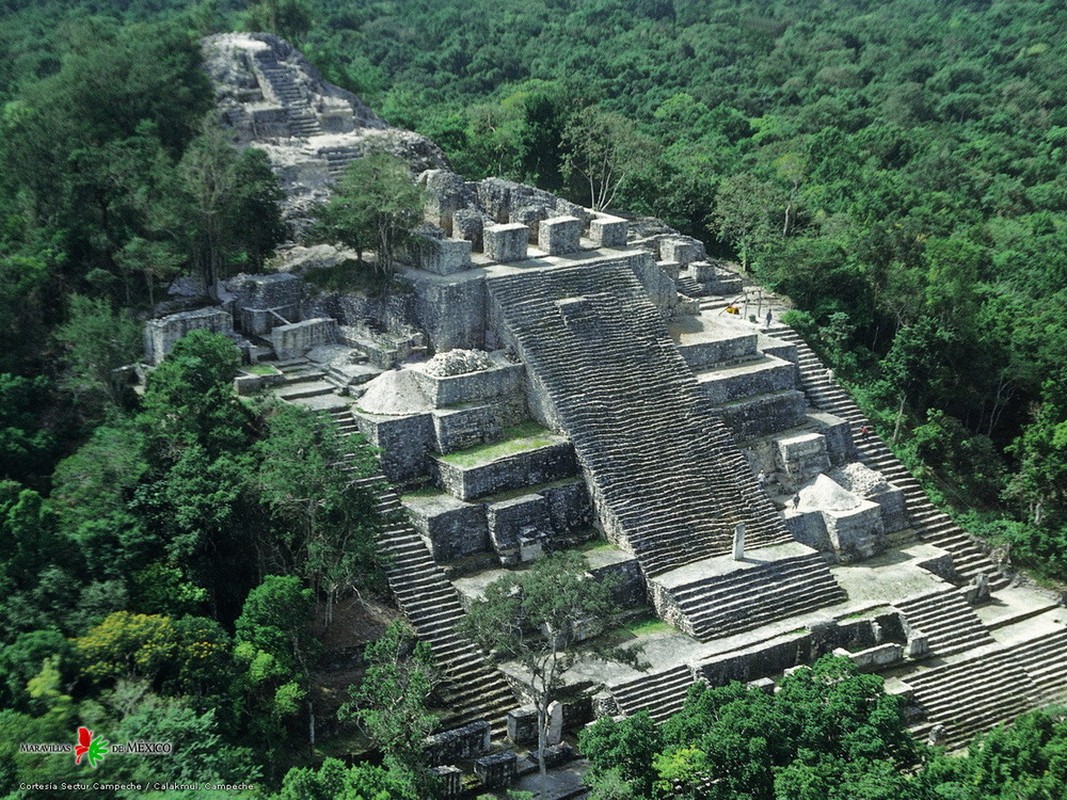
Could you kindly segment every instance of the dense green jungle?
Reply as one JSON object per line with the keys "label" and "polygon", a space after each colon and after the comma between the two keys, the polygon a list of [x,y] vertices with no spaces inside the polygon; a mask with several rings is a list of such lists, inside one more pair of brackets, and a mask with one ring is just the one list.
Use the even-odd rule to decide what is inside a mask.
{"label": "dense green jungle", "polygon": [[[256,4],[217,0],[1,0],[0,22],[0,797],[53,796],[20,785],[75,779],[75,764],[18,752],[19,742],[67,742],[81,724],[114,737],[178,742],[181,756],[144,765],[114,758],[99,773],[110,781],[253,783],[247,797],[406,799],[431,791],[380,739],[384,760],[351,766],[333,758],[362,716],[343,705],[338,720],[313,719],[325,610],[345,598],[381,596],[382,576],[367,534],[379,524],[372,492],[335,475],[343,444],[323,422],[294,410],[240,401],[229,391],[237,364],[231,348],[213,336],[190,336],[150,378],[143,398],[115,386],[110,373],[140,356],[142,320],[173,278],[186,273],[255,271],[288,234],[277,208],[280,191],[262,153],[236,153],[211,118],[211,87],[199,64],[198,39],[209,32],[269,29],[293,41],[329,80],[358,94],[391,123],[430,136],[468,179],[501,174],[584,202],[662,218],[793,301],[792,323],[809,339],[938,503],[1043,583],[1062,588],[1067,573],[1067,7],[1055,0],[720,0],[365,0],[264,0]],[[586,737],[599,797],[1041,799],[1067,798],[1067,722],[1048,712],[990,734],[963,759],[917,748],[904,734],[899,710],[867,676],[837,674],[832,662],[815,672],[824,689],[797,682],[794,707],[751,707],[728,688],[700,694],[661,732],[637,721],[599,727]],[[608,152],[614,168],[609,189],[583,175],[582,160]],[[297,469],[277,455],[304,448],[310,465]],[[375,472],[370,449],[356,454],[356,473]],[[824,687],[840,687],[839,703],[825,709]],[[848,723],[823,736],[828,714]]]}

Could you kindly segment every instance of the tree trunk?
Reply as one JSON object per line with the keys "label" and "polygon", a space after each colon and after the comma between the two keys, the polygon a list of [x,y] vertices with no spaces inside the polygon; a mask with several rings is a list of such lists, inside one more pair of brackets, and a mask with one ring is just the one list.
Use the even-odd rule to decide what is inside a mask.
{"label": "tree trunk", "polygon": [[547,773],[547,769],[545,761],[544,752],[547,745],[547,734],[548,716],[547,711],[548,697],[547,692],[539,699],[537,706],[538,716],[538,745],[537,752],[539,772],[543,780]]}
{"label": "tree trunk", "polygon": [[898,442],[904,414],[905,402],[905,398],[902,394],[900,401],[896,418],[894,429],[892,436],[892,440],[895,445]]}

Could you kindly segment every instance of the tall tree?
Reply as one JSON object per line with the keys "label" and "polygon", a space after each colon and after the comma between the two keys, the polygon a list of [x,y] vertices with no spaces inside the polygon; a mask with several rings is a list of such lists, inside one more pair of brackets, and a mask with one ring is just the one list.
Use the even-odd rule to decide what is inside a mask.
{"label": "tall tree", "polygon": [[640,167],[649,160],[654,148],[653,141],[637,133],[632,122],[620,115],[593,107],[574,115],[564,131],[561,143],[565,152],[561,169],[565,180],[574,174],[580,175],[586,183],[592,209],[599,211],[610,207]]}
{"label": "tall tree", "polygon": [[372,152],[350,164],[330,200],[321,210],[315,235],[318,240],[341,243],[355,249],[361,261],[364,249],[377,248],[376,270],[383,275],[391,275],[397,252],[410,237],[410,231],[421,219],[423,200],[422,189],[413,182],[409,166],[399,158],[383,152]]}
{"label": "tall tree", "polygon": [[439,718],[428,710],[427,702],[434,687],[436,677],[428,644],[414,641],[412,632],[399,623],[392,623],[378,640],[367,644],[364,654],[368,667],[361,682],[350,688],[350,702],[341,707],[339,714],[340,719],[355,718],[371,739],[380,747],[390,768],[411,774],[414,784],[425,786],[424,763],[424,740],[436,727]]}
{"label": "tall tree", "polygon": [[560,685],[564,674],[578,656],[575,646],[598,625],[610,625],[617,613],[609,586],[588,576],[584,559],[579,553],[569,551],[549,555],[540,559],[527,571],[506,574],[487,586],[483,597],[475,601],[459,628],[486,652],[517,661],[523,669],[525,686],[533,699],[538,715],[538,759],[541,775],[546,774],[544,755],[549,723],[548,707]]}
{"label": "tall tree", "polygon": [[375,584],[379,577],[374,538],[380,524],[374,487],[363,483],[377,468],[373,452],[361,435],[342,437],[328,418],[286,404],[274,408],[269,419],[267,435],[255,447],[261,463],[257,477],[259,495],[273,513],[278,534],[267,545],[272,551],[269,556],[279,569],[296,570],[310,581],[313,589],[321,589],[327,596],[326,623],[332,622],[332,608],[337,595],[344,590],[357,592]]}

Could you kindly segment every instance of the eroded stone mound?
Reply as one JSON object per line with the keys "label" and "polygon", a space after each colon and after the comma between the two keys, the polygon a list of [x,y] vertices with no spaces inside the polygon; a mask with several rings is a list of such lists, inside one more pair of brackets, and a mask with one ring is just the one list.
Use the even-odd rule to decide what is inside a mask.
{"label": "eroded stone mound", "polygon": [[413,372],[406,369],[388,371],[369,382],[366,390],[359,401],[359,408],[367,413],[385,416],[396,416],[426,412],[433,408],[433,404]]}
{"label": "eroded stone mound", "polygon": [[483,351],[475,350],[454,349],[446,352],[437,354],[424,365],[423,371],[430,375],[437,377],[447,377],[465,374],[490,369],[493,365],[489,355]]}
{"label": "eroded stone mound", "polygon": [[206,37],[201,44],[205,67],[214,84],[220,120],[234,132],[236,142],[265,150],[286,194],[282,210],[298,232],[305,227],[311,208],[328,198],[331,186],[344,172],[348,164],[371,151],[386,151],[410,163],[413,175],[447,165],[442,151],[431,141],[415,133],[390,127],[355,95],[324,81],[318,71],[286,41],[267,33],[229,33]]}

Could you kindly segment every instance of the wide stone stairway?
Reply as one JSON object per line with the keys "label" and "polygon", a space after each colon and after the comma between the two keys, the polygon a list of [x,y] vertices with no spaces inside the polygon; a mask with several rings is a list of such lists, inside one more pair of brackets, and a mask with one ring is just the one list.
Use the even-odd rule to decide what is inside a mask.
{"label": "wide stone stairway", "polygon": [[[705,394],[668,335],[657,310],[625,262],[606,263],[532,271],[491,278],[487,283],[491,299],[512,336],[535,385],[541,386],[586,471],[598,512],[609,536],[633,552],[650,579],[699,561],[730,554],[736,525],[745,525],[746,553],[793,543],[774,507],[759,488],[727,429],[716,418]],[[831,591],[804,598],[805,611],[838,601],[842,596],[820,559],[806,559],[794,578],[777,585],[772,604],[752,624],[761,624],[797,611],[789,599],[808,572],[820,573]],[[766,578],[750,568],[739,582]],[[701,627],[701,637],[717,635],[716,625]],[[694,608],[702,602],[698,591],[685,598]],[[749,622],[743,613],[731,617],[742,627]],[[690,588],[696,581],[672,583]]]}
{"label": "wide stone stairway", "polygon": [[[429,645],[436,668],[440,670],[444,679],[436,691],[452,714],[441,722],[442,729],[453,728],[478,720],[489,720],[494,737],[502,737],[506,731],[506,713],[516,706],[516,698],[501,673],[486,662],[479,649],[456,631],[455,626],[465,613],[454,588],[434,561],[424,542],[411,526],[396,494],[381,474],[362,481],[380,489],[378,511],[387,522],[377,541],[378,553],[385,565],[387,581],[400,609],[411,623],[419,639]],[[348,409],[338,409],[330,412],[342,434],[349,435],[358,430]]]}

